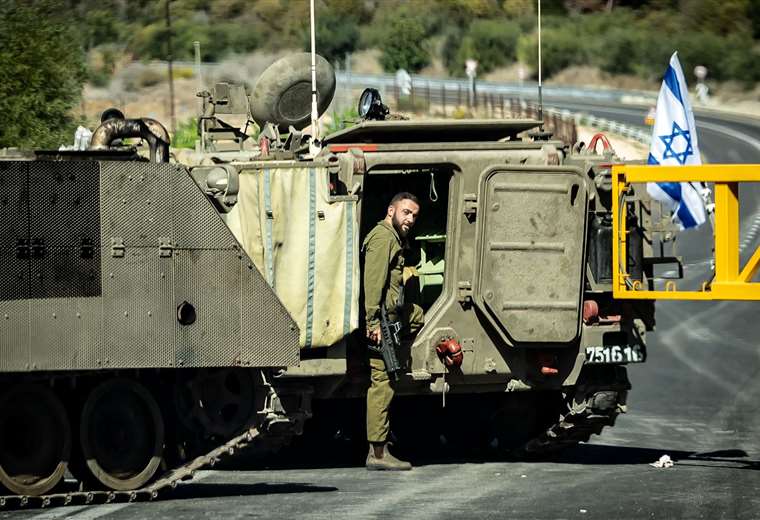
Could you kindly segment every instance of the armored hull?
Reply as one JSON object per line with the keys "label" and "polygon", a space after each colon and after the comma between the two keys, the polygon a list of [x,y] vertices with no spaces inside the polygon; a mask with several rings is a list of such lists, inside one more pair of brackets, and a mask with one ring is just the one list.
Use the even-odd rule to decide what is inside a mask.
{"label": "armored hull", "polygon": [[[39,154],[34,160],[0,160],[0,376],[3,388],[0,404],[0,484],[16,495],[3,498],[4,503],[36,502],[91,500],[99,493],[107,500],[150,495],[224,453],[212,454],[220,445],[232,449],[266,430],[297,426],[300,402],[289,416],[270,382],[270,368],[298,364],[298,327],[184,166],[142,161],[137,156],[111,154],[123,160],[102,160],[102,154],[82,152]],[[73,493],[60,482],[68,468],[88,491]],[[162,467],[173,469],[158,481]]]}
{"label": "armored hull", "polygon": [[[363,439],[360,401],[367,386],[367,352],[356,290],[360,280],[359,243],[381,217],[394,194],[406,190],[421,198],[421,214],[411,246],[406,295],[425,310],[425,325],[402,353],[405,375],[395,387],[403,413],[394,414],[391,425],[401,443],[422,435],[436,445],[439,438],[462,437],[462,429],[470,430],[481,445],[500,446],[523,452],[544,452],[587,440],[622,413],[629,385],[625,365],[645,361],[645,332],[653,326],[653,305],[646,303],[634,306],[614,302],[611,293],[611,216],[609,164],[616,159],[547,139],[544,134],[530,135],[541,123],[527,120],[473,121],[367,121],[325,139],[320,155],[303,160],[281,148],[246,161],[228,162],[238,181],[237,205],[224,217],[259,269],[264,273],[300,327],[300,365],[286,370],[281,382],[310,386],[322,415],[317,412],[312,428],[327,440],[348,431],[353,439]],[[458,345],[464,354],[460,365],[448,366],[437,348],[446,342]],[[642,278],[643,240],[629,251],[628,265]],[[639,216],[631,214],[631,224],[636,230]]]}

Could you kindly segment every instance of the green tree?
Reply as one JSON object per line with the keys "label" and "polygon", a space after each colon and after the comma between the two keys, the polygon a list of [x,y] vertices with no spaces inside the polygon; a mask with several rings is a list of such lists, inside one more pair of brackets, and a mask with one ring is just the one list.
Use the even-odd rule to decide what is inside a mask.
{"label": "green tree", "polygon": [[523,16],[534,15],[536,11],[536,2],[533,0],[503,0],[502,8],[509,17],[515,18]]}
{"label": "green tree", "polygon": [[[501,18],[503,19],[480,19],[473,22],[464,38],[461,39],[459,47],[453,56],[453,60],[445,62],[450,72],[461,76],[464,72],[464,64],[467,59],[477,59],[479,72],[486,73],[498,67],[505,65],[514,61],[516,54],[517,41],[521,34],[521,26],[516,22]],[[444,41],[444,53],[449,52],[445,48],[450,42]]]}
{"label": "green tree", "polygon": [[416,72],[430,63],[429,53],[425,46],[426,31],[424,25],[416,18],[411,18],[404,16],[398,16],[391,19],[386,32],[381,42],[382,54],[380,60],[381,64],[386,71],[391,72],[402,68],[410,72]]}
{"label": "green tree", "polygon": [[14,146],[26,148],[54,147],[72,140],[75,121],[72,115],[72,108],[78,104],[86,74],[84,54],[78,39],[78,35],[61,13],[60,6],[52,0],[5,0],[0,6],[0,111],[4,119],[0,128],[0,147]]}
{"label": "green tree", "polygon": [[[549,77],[572,65],[588,64],[591,58],[587,39],[574,24],[568,24],[563,27],[548,27],[542,34],[542,66],[544,78]],[[529,65],[532,70],[537,71],[538,66],[537,35],[534,33],[530,35],[524,35],[519,38],[517,46],[517,56],[520,61]]]}
{"label": "green tree", "polygon": [[749,32],[752,26],[748,17],[750,4],[750,0],[682,0],[680,9],[690,29],[707,31],[723,35],[730,35],[740,31]]}

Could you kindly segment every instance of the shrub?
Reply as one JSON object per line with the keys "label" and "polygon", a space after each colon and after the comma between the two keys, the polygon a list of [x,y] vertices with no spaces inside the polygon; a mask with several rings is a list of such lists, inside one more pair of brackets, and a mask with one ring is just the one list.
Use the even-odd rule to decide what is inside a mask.
{"label": "shrub", "polygon": [[161,71],[151,68],[144,68],[138,72],[125,78],[124,83],[124,88],[129,92],[133,92],[143,88],[154,86],[167,79],[167,75],[166,71]]}
{"label": "shrub", "polygon": [[430,57],[424,41],[426,34],[424,25],[415,18],[399,17],[392,18],[382,44],[382,51],[380,62],[384,69],[389,72],[393,72],[399,69],[404,69],[410,72],[416,72],[430,63]]}
{"label": "shrub", "polygon": [[[357,49],[360,36],[357,19],[352,16],[345,16],[331,10],[329,10],[317,17],[316,26],[316,44],[317,52],[332,63],[342,61],[347,54],[353,52]],[[310,32],[307,27],[303,34],[303,49],[307,51],[311,50],[310,37]]]}
{"label": "shrub", "polygon": [[[558,28],[548,28],[542,32],[542,66],[544,78],[549,77],[567,67],[573,65],[590,63],[590,47],[578,32],[577,28],[570,26]],[[537,34],[532,34],[528,36],[520,36],[517,45],[517,55],[519,60],[526,64],[533,70],[538,70]]]}
{"label": "shrub", "polygon": [[635,67],[637,62],[635,53],[646,46],[646,37],[644,33],[627,28],[614,27],[607,32],[599,35],[598,40],[592,51],[592,62],[604,71],[613,74],[632,74],[636,72]]}
{"label": "shrub", "polygon": [[441,58],[449,73],[454,76],[464,76],[465,72],[462,64],[459,63],[458,55],[464,36],[463,31],[457,26],[453,26],[446,31],[443,38],[443,43],[441,49]]}
{"label": "shrub", "polygon": [[[259,33],[239,24],[231,22],[223,22],[210,23],[202,21],[196,21],[186,18],[179,18],[172,24],[172,47],[174,59],[183,60],[191,60],[194,56],[194,41],[200,42],[202,60],[215,62],[231,52],[248,52],[259,47],[261,43],[261,37]],[[128,47],[136,56],[143,60],[156,59],[166,59],[168,52],[168,33],[163,20],[142,27],[136,31]]]}
{"label": "shrub", "polygon": [[190,79],[195,77],[195,72],[193,68],[187,67],[176,67],[176,65],[173,69],[173,73],[172,75],[174,79]]}
{"label": "shrub", "polygon": [[[505,19],[483,20],[474,21],[464,36],[452,31],[444,43],[444,62],[451,73],[460,76],[464,74],[465,60],[474,59],[478,61],[478,73],[485,73],[515,60],[517,43],[521,33],[521,26],[516,22]],[[456,51],[452,53],[452,49],[456,45]]]}
{"label": "shrub", "polygon": [[198,122],[197,118],[192,118],[180,123],[177,127],[176,133],[172,138],[172,142],[171,144],[173,148],[187,148],[194,149],[196,140],[198,139],[198,135],[197,126]]}
{"label": "shrub", "polygon": [[760,81],[760,50],[756,44],[752,49],[748,49],[743,52],[733,52],[727,58],[724,64],[726,76],[742,82],[746,87],[750,87],[751,85]]}
{"label": "shrub", "polygon": [[520,26],[516,23],[505,19],[499,20],[476,20],[470,27],[468,34],[471,39],[475,57],[479,62],[479,67],[483,72],[487,72],[514,60],[516,55],[516,45],[521,32]]}

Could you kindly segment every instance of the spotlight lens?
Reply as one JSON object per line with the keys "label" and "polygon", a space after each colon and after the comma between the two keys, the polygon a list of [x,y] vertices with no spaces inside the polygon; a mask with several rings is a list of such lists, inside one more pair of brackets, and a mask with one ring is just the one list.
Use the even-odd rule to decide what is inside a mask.
{"label": "spotlight lens", "polygon": [[358,110],[359,115],[363,118],[367,116],[373,104],[374,98],[374,94],[372,89],[365,89],[360,98]]}

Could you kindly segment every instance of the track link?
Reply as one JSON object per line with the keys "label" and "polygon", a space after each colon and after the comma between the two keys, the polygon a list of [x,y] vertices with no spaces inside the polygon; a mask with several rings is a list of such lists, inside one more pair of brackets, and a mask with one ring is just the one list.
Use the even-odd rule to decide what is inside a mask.
{"label": "track link", "polygon": [[252,427],[207,453],[189,461],[185,464],[169,471],[160,478],[141,488],[130,491],[105,491],[101,490],[85,491],[76,491],[35,496],[26,496],[14,495],[0,496],[0,508],[51,507],[121,502],[149,501],[157,498],[159,492],[168,488],[173,490],[180,482],[190,480],[197,471],[206,467],[211,467],[224,458],[233,456],[235,452],[245,448],[262,435],[256,427]]}
{"label": "track link", "polygon": [[620,366],[602,366],[587,366],[581,374],[579,382],[572,392],[568,392],[565,396],[564,408],[557,421],[539,435],[526,443],[517,451],[518,455],[525,457],[536,457],[552,453],[589,440],[591,434],[600,434],[604,426],[613,426],[618,415],[626,411],[626,396],[631,387],[627,377],[626,367]]}

